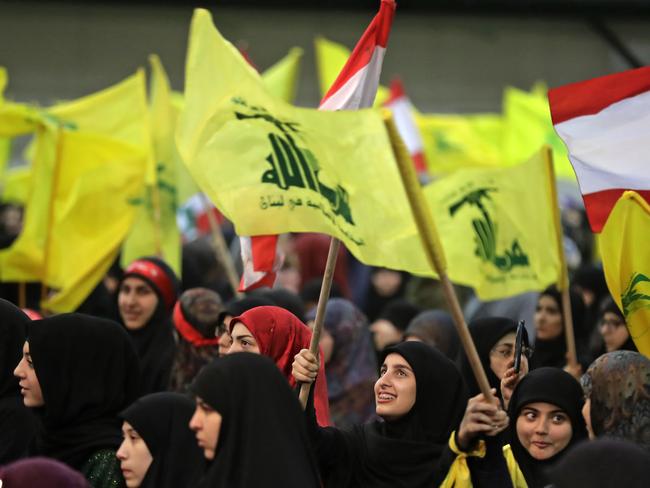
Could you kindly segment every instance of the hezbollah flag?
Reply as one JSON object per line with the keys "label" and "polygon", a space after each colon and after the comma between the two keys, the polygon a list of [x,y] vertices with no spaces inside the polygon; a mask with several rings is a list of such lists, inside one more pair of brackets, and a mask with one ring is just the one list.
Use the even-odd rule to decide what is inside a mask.
{"label": "hezbollah flag", "polygon": [[504,90],[503,101],[504,133],[503,142],[503,155],[505,165],[517,164],[527,159],[544,145],[548,145],[552,148],[555,173],[558,178],[572,181],[576,180],[575,173],[568,158],[568,153],[562,141],[555,131],[553,125],[547,96],[542,86],[538,84],[530,93],[509,86]]}
{"label": "hezbollah flag", "polygon": [[427,114],[415,113],[415,117],[422,139],[426,161],[430,172],[435,175],[451,173],[460,169],[474,167],[478,168],[503,167],[502,141],[504,125],[502,115],[496,114],[452,115],[442,114]]}
{"label": "hezbollah flag", "polygon": [[257,73],[214,27],[209,12],[200,9],[195,11],[191,28],[186,68],[186,102],[176,134],[178,148],[196,181],[226,217],[233,221],[238,235],[267,235],[288,232],[316,232],[328,234],[341,240],[352,253],[365,263],[431,276],[431,271],[423,253],[381,113],[373,110],[328,112],[294,107],[271,96]]}
{"label": "hezbollah flag", "polygon": [[650,358],[650,255],[648,251],[647,240],[650,233],[650,204],[635,191],[626,191],[616,203],[598,237],[606,280],[610,293],[625,316],[627,327],[638,351]]}
{"label": "hezbollah flag", "polygon": [[300,63],[303,53],[302,48],[293,47],[286,56],[270,67],[262,73],[262,78],[269,91],[272,95],[289,103],[293,103],[296,95],[298,83]]}
{"label": "hezbollah flag", "polygon": [[171,98],[171,88],[163,66],[158,56],[152,55],[150,59],[151,68],[150,111],[151,130],[156,167],[154,181],[146,186],[137,201],[139,209],[137,216],[122,249],[121,262],[123,267],[141,257],[149,255],[159,255],[180,277],[181,269],[181,237],[176,221],[176,212],[179,205],[177,186],[179,175],[176,166],[181,164],[178,159],[173,137],[175,126],[175,112]]}
{"label": "hezbollah flag", "polygon": [[551,163],[546,160],[543,152],[539,152],[531,160],[513,167],[494,169],[470,169],[460,170],[425,187],[424,193],[431,209],[447,260],[449,277],[453,282],[473,287],[482,300],[491,300],[540,289],[558,281],[560,274],[560,260],[556,247],[557,237],[553,214],[556,203],[553,197]]}

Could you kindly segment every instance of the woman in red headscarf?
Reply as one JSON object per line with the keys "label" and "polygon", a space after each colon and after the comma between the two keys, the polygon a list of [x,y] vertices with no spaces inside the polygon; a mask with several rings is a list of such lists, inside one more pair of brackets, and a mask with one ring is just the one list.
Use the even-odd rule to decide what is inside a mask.
{"label": "woman in red headscarf", "polygon": [[[229,327],[233,342],[228,354],[242,351],[255,353],[270,357],[275,363],[292,387],[297,386],[292,373],[292,366],[295,355],[302,349],[309,348],[312,331],[294,315],[285,309],[274,306],[261,306],[249,310],[231,320]],[[324,362],[321,358],[319,374],[314,389],[314,404],[318,423],[322,426],[330,425],[327,385],[324,373]]]}

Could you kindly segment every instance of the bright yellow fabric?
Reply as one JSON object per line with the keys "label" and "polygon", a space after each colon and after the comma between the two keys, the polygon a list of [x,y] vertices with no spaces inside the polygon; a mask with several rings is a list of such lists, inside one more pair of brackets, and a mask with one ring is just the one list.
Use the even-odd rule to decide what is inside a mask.
{"label": "bright yellow fabric", "polygon": [[505,126],[503,144],[504,164],[516,164],[529,158],[544,145],[550,145],[553,151],[553,156],[555,171],[557,178],[575,181],[575,173],[570,163],[565,145],[555,131],[552,122],[547,95],[540,84],[529,93],[512,87],[505,88],[503,99],[503,114]]}
{"label": "bright yellow fabric", "polygon": [[24,166],[6,169],[2,183],[2,188],[0,197],[0,201],[23,205],[26,205],[28,200],[32,173],[31,168]]}
{"label": "bright yellow fabric", "polygon": [[461,451],[456,444],[455,435],[455,430],[451,435],[448,443],[449,447],[457,456],[449,470],[448,474],[440,486],[440,488],[471,488],[472,486],[470,470],[467,461],[467,457],[476,457],[483,458],[486,453],[486,448],[484,440],[480,440],[476,448],[468,452]]}
{"label": "bright yellow fabric", "polygon": [[636,192],[628,191],[618,200],[598,238],[606,280],[610,293],[625,316],[628,329],[640,353],[650,358],[650,258],[647,242],[650,231],[650,205]]}
{"label": "bright yellow fabric", "polygon": [[[347,47],[318,36],[315,40],[315,50],[321,98],[327,93],[334,82],[337,78],[352,52]],[[390,96],[390,90],[383,86],[379,85],[374,103],[374,107],[381,107]]]}
{"label": "bright yellow fabric", "polygon": [[320,232],[340,238],[351,252],[365,263],[431,275],[411,214],[381,113],[373,110],[325,112],[294,107],[272,97],[265,88],[259,76],[241,57],[235,48],[223,38],[214,27],[207,11],[197,9],[192,22],[187,62],[185,105],[176,134],[179,150],[190,171],[205,193],[234,224],[239,235],[279,234],[285,232]]}
{"label": "bright yellow fabric", "polygon": [[[2,185],[5,169],[7,164],[10,152],[10,138],[0,136],[0,197],[4,192]],[[0,66],[0,104],[4,103],[4,92],[7,82],[7,73],[4,67]]]}
{"label": "bright yellow fabric", "polygon": [[262,76],[264,83],[271,94],[275,97],[290,103],[294,102],[298,86],[300,63],[302,58],[303,52],[302,48],[295,47],[290,49],[287,55],[272,66],[265,70]]}
{"label": "bright yellow fabric", "polygon": [[176,114],[171,97],[171,89],[167,75],[159,58],[155,55],[150,57],[151,70],[150,109],[151,130],[156,166],[155,181],[144,188],[139,198],[137,215],[122,248],[121,261],[123,267],[142,256],[160,256],[180,277],[181,269],[181,237],[176,222],[176,210],[179,204],[177,188],[178,176],[177,167],[182,165],[177,155],[173,136],[175,128]]}
{"label": "bright yellow fabric", "polygon": [[61,289],[42,306],[57,312],[73,311],[79,306],[106,273],[115,259],[120,246],[134,220],[135,212],[133,201],[140,194],[144,181],[147,153],[132,146],[101,135],[71,131],[61,134],[61,157],[56,194],[53,201],[54,209],[47,267],[49,285]]}
{"label": "bright yellow fabric", "polygon": [[556,204],[551,195],[549,167],[541,151],[529,161],[509,168],[460,170],[426,186],[423,191],[433,213],[448,265],[448,274],[453,282],[473,287],[481,299],[490,300],[541,289],[559,280],[560,260],[557,251],[553,212]]}
{"label": "bright yellow fabric", "polygon": [[453,115],[431,114],[425,114],[414,112],[415,119],[421,134],[428,168],[431,174],[438,175],[449,173],[465,168],[472,167],[486,168],[504,166],[504,160],[502,152],[502,143],[504,126],[502,116],[497,114]]}
{"label": "bright yellow fabric", "polygon": [[517,463],[513,453],[510,444],[503,446],[503,453],[506,460],[507,467],[510,474],[511,479],[513,483],[513,488],[529,488],[523,474]]}
{"label": "bright yellow fabric", "polygon": [[[144,73],[140,71],[121,83],[97,93],[41,111],[32,111],[21,129],[34,131],[35,137],[29,151],[32,175],[27,204],[23,231],[11,247],[0,252],[0,278],[4,281],[45,281],[47,285],[60,291],[45,306],[57,312],[70,311],[77,307],[97,283],[116,255],[134,216],[134,206],[129,202],[135,197],[134,188],[142,189],[145,168],[153,161],[148,126]],[[0,107],[0,132],[3,126]]]}

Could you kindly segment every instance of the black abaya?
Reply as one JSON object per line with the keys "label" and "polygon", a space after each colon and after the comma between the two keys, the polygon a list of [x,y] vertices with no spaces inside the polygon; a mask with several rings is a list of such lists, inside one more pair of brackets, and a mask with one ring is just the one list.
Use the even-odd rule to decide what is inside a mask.
{"label": "black abaya", "polygon": [[236,353],[222,358],[206,366],[199,374],[191,387],[192,392],[222,416],[215,456],[200,486],[207,488],[253,488],[272,487],[295,488],[319,488],[318,473],[306,431],[300,406],[286,380],[271,360],[264,356],[247,353]]}
{"label": "black abaya", "polygon": [[139,488],[174,488],[191,486],[202,474],[206,464],[202,451],[197,444],[195,436],[188,426],[195,409],[195,403],[185,395],[163,392],[151,394],[141,398],[121,413],[121,417],[131,425],[145,442],[152,456],[153,460]]}
{"label": "black abaya", "polygon": [[319,429],[313,416],[313,407],[307,410],[310,433],[315,446],[325,485],[335,487],[396,487],[413,488],[438,486],[444,479],[456,456],[448,446],[448,441],[453,430],[457,428],[463,415],[467,400],[466,390],[460,374],[454,364],[439,352],[431,347],[419,342],[406,342],[387,348],[384,352],[384,357],[391,353],[399,354],[409,363],[416,377],[416,401],[409,413],[395,421],[377,421],[344,431],[331,427]]}
{"label": "black abaya", "polygon": [[44,406],[37,409],[41,425],[37,440],[38,454],[53,457],[80,471],[92,454],[104,449],[116,449],[121,441],[121,423],[117,414],[135,399],[139,381],[139,370],[137,356],[129,337],[119,324],[112,321],[81,314],[63,314],[32,322],[28,326],[28,339],[32,361],[43,394]]}
{"label": "black abaya", "polygon": [[20,381],[12,373],[21,359],[22,351],[26,336],[26,328],[30,320],[19,308],[4,299],[0,299],[0,465],[6,464],[27,455],[28,447],[33,438],[35,429],[33,416],[29,409],[24,406],[18,383]]}

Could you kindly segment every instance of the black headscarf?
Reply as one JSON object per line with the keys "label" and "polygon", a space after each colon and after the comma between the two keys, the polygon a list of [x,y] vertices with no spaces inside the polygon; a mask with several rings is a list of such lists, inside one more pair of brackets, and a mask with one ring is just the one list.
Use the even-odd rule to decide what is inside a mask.
{"label": "black headscarf", "polygon": [[172,488],[192,486],[202,474],[206,463],[203,454],[196,441],[194,433],[189,429],[189,422],[195,410],[195,402],[183,394],[162,392],[143,396],[119,415],[134,428],[147,445],[153,459],[139,488]]}
{"label": "black headscarf", "polygon": [[428,345],[418,342],[405,342],[385,348],[382,360],[389,354],[396,353],[403,357],[413,369],[416,380],[416,401],[409,413],[394,421],[377,421],[353,428],[350,432],[343,432],[348,451],[354,453],[349,466],[342,466],[329,476],[328,486],[416,487],[438,486],[447,474],[449,466],[439,466],[438,461],[447,445],[452,431],[458,427],[466,407],[467,395],[463,380],[455,365],[441,353]]}
{"label": "black headscarf", "polygon": [[179,289],[179,282],[173,270],[161,259],[154,257],[148,257],[135,260],[152,263],[165,274],[171,285],[170,297],[165,297],[159,286],[145,275],[136,271],[131,270],[132,263],[126,268],[122,281],[129,277],[135,277],[143,280],[153,289],[157,296],[158,300],[155,311],[144,326],[136,330],[126,329],[133,341],[140,359],[142,384],[140,390],[140,394],[145,394],[167,390],[169,384],[175,351],[175,342],[171,317],[173,308]]}
{"label": "black headscarf", "polygon": [[276,288],[268,290],[260,292],[260,296],[267,298],[272,301],[274,305],[281,307],[291,312],[303,322],[305,322],[306,311],[305,306],[300,296],[288,290],[281,288]]}
{"label": "black headscarf", "polygon": [[137,356],[129,337],[120,325],[112,321],[81,314],[63,314],[29,323],[28,338],[31,357],[44,399],[44,407],[36,409],[42,425],[37,440],[37,452],[62,461],[79,470],[94,452],[107,448],[117,448],[121,441],[121,423],[117,414],[136,398],[139,381],[139,368]]}
{"label": "black headscarf", "polygon": [[[543,296],[547,296],[553,299],[556,303],[562,316],[563,330],[561,334],[555,338],[547,340],[536,339],[534,344],[535,350],[530,362],[530,370],[546,366],[559,367],[564,367],[567,362],[567,357],[566,340],[564,332],[564,324],[565,316],[561,292],[554,285],[546,289],[540,294],[540,298]],[[577,293],[570,291],[570,296],[571,310],[574,328],[574,332],[579,362],[585,367],[588,365],[589,361],[585,359],[582,352],[586,349],[586,344],[587,338],[583,327],[584,323],[585,309],[584,303],[582,299]]]}
{"label": "black headscarf", "polygon": [[555,488],[574,488],[578,487],[601,488],[609,488],[617,486],[628,488],[646,488],[650,479],[650,454],[632,443],[618,440],[599,439],[591,442],[584,442],[572,449],[563,460],[549,470],[548,476]]}
{"label": "black headscarf", "polygon": [[277,304],[269,298],[259,295],[253,295],[233,300],[226,304],[225,309],[219,315],[218,322],[223,322],[226,316],[236,317],[253,308],[264,306],[273,306]]}
{"label": "black headscarf", "polygon": [[0,465],[8,463],[25,455],[34,434],[34,425],[32,415],[28,408],[24,406],[17,378],[13,375],[13,371],[20,361],[22,356],[22,349],[25,341],[27,325],[30,320],[19,308],[4,299],[0,299]]}
{"label": "black headscarf", "polygon": [[413,319],[410,322],[405,332],[405,337],[412,336],[417,337],[423,342],[437,349],[454,362],[458,356],[459,344],[459,337],[450,314],[444,310],[432,309],[420,313]]}
{"label": "black headscarf", "polygon": [[[521,380],[515,389],[511,398],[508,411],[512,427],[510,431],[510,443],[513,454],[525,478],[529,488],[541,488],[549,484],[545,471],[570,451],[572,447],[581,441],[587,439],[588,435],[581,411],[584,404],[583,394],[580,385],[571,375],[560,369],[549,367],[543,367],[530,372]],[[519,440],[516,428],[517,420],[521,411],[525,406],[535,402],[542,402],[549,403],[558,407],[564,411],[570,419],[572,430],[572,437],[568,445],[560,452],[551,458],[543,461],[534,459],[522,445]]]}
{"label": "black headscarf", "polygon": [[249,353],[236,353],[224,357],[208,365],[200,372],[191,388],[192,392],[217,411],[222,417],[215,456],[201,485],[210,488],[236,488],[268,486],[280,486],[284,488],[315,488],[320,486],[315,459],[312,454],[300,405],[285,379],[272,361],[266,357]]}
{"label": "black headscarf", "polygon": [[[474,343],[491,388],[496,388],[498,397],[500,397],[500,380],[492,370],[490,364],[490,353],[495,344],[508,333],[515,333],[517,329],[517,324],[514,320],[503,317],[487,317],[472,321],[469,325],[469,329]],[[460,359],[460,369],[469,391],[469,395],[472,397],[480,393],[480,389],[477,383],[466,355],[462,349],[459,351]],[[528,337],[524,328],[524,343],[528,345]]]}

